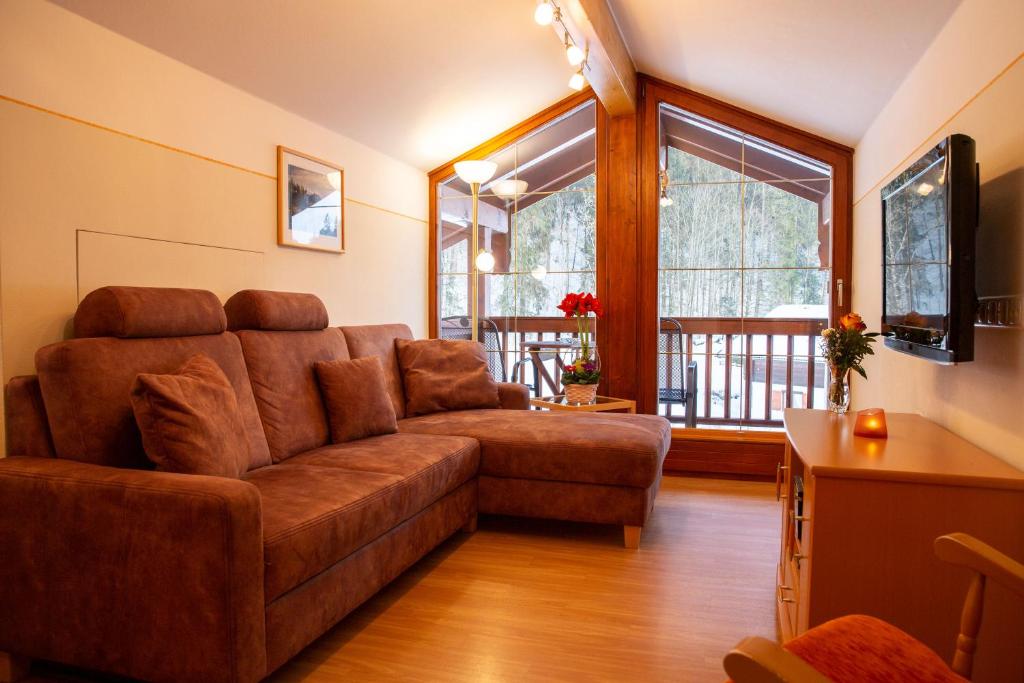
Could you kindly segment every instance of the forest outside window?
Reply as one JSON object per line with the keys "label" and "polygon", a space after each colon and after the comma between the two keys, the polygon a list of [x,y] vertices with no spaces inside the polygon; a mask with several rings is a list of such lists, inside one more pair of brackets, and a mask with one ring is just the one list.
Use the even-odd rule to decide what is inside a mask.
{"label": "forest outside window", "polygon": [[494,272],[479,274],[479,337],[489,354],[491,370],[497,379],[524,381],[534,387],[536,393],[558,393],[557,375],[552,354],[530,354],[528,341],[568,339],[575,331],[555,307],[567,292],[596,291],[596,103],[591,99],[485,157],[498,164],[494,177],[479,189],[479,245],[470,246],[472,201],[470,188],[454,174],[436,183],[437,292],[437,331],[440,338],[470,338],[471,259],[483,248],[495,256]]}
{"label": "forest outside window", "polygon": [[832,171],[831,166],[663,102],[659,109],[659,173],[662,188],[659,213],[659,410],[675,421],[684,420],[685,403],[673,401],[673,390],[685,382],[682,370],[697,364],[688,390],[696,394],[696,423],[701,426],[779,426],[784,407],[823,407],[826,370],[817,350],[816,337],[828,321],[832,275]]}

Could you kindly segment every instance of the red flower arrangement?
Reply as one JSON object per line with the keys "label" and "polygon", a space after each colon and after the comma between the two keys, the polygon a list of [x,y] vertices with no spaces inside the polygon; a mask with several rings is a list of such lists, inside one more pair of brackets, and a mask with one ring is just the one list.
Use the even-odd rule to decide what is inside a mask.
{"label": "red flower arrangement", "polygon": [[579,331],[580,351],[572,363],[562,363],[562,383],[566,385],[577,384],[597,385],[600,378],[600,363],[596,353],[592,347],[589,320],[590,314],[601,319],[604,315],[604,309],[599,299],[593,295],[593,293],[568,293],[557,308],[563,312],[566,318],[576,317]]}
{"label": "red flower arrangement", "polygon": [[560,310],[564,312],[566,319],[574,316],[585,317],[592,312],[598,318],[603,317],[604,313],[603,307],[599,299],[590,293],[569,293],[557,307]]}

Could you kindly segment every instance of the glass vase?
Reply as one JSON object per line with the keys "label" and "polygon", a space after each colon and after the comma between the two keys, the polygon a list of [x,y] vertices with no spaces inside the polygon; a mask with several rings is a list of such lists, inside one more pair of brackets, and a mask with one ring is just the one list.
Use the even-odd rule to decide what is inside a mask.
{"label": "glass vase", "polygon": [[831,371],[831,378],[829,383],[827,400],[828,410],[834,413],[841,415],[847,413],[849,409],[850,401],[849,370],[838,370],[834,368]]}

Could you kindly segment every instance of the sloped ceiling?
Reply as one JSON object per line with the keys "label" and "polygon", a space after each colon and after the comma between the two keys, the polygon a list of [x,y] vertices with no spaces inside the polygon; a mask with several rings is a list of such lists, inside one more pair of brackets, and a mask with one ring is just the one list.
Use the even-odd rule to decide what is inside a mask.
{"label": "sloped ceiling", "polygon": [[854,146],[958,5],[960,0],[609,0],[637,69],[850,146]]}
{"label": "sloped ceiling", "polygon": [[[566,84],[571,72],[554,31],[535,25],[531,17],[536,0],[287,0],[51,0],[57,5],[268,101],[427,171],[570,94]],[[855,144],[960,0],[771,0],[609,0],[638,69],[848,144]]]}

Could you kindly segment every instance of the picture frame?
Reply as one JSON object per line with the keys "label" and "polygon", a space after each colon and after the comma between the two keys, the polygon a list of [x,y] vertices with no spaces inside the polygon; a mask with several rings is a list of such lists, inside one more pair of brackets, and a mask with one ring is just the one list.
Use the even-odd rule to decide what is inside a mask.
{"label": "picture frame", "polygon": [[344,169],[336,164],[278,145],[277,150],[278,176],[278,245],[340,254],[345,252]]}

